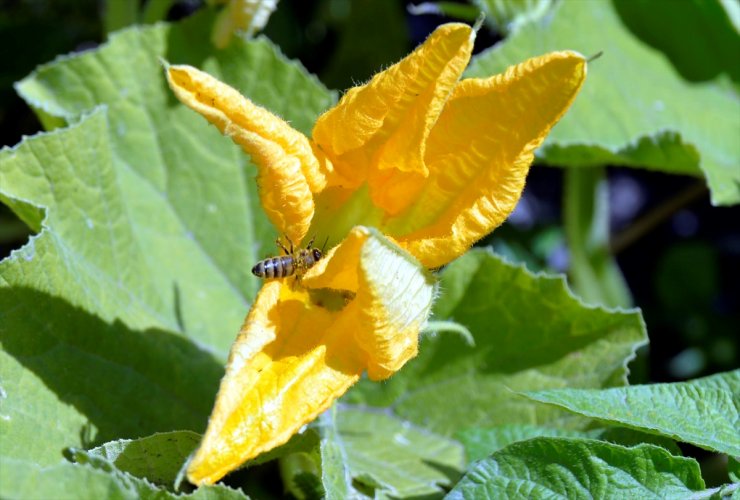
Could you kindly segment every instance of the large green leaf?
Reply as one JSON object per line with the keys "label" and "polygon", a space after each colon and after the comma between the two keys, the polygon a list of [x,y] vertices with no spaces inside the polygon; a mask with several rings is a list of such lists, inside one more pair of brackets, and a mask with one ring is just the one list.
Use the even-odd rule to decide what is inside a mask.
{"label": "large green leaf", "polygon": [[486,429],[476,428],[466,429],[460,432],[456,436],[464,445],[469,463],[485,458],[495,452],[513,443],[539,437],[597,438],[599,431],[580,431],[530,425],[503,425]]}
{"label": "large green leaf", "polygon": [[464,445],[467,457],[470,462],[483,458],[513,443],[536,437],[573,437],[597,439],[627,446],[631,446],[643,443],[649,443],[661,446],[677,456],[682,454],[676,443],[669,439],[625,428],[614,427],[602,429],[593,429],[585,431],[579,431],[531,425],[502,425],[497,427],[485,428],[475,428],[465,429],[455,435]]}
{"label": "large green leaf", "polygon": [[222,370],[221,362],[173,328],[167,328],[156,308],[159,302],[144,264],[145,250],[135,243],[134,229],[126,225],[125,204],[116,184],[105,112],[98,111],[73,127],[36,137],[0,154],[0,179],[4,195],[11,193],[19,199],[34,200],[46,207],[42,232],[0,264],[0,380],[5,396],[0,402],[2,455],[49,465],[58,461],[65,446],[85,447],[92,442],[145,435],[175,428],[203,430]]}
{"label": "large green leaf", "polygon": [[[508,65],[548,51],[572,49],[589,56],[603,50],[605,56],[589,65],[588,79],[572,108],[555,128],[539,152],[540,158],[549,164],[565,166],[621,165],[654,169],[672,173],[693,174],[703,173],[710,187],[714,204],[727,205],[740,202],[740,140],[740,101],[733,91],[716,83],[691,84],[683,80],[663,55],[637,39],[622,23],[611,2],[604,0],[591,0],[587,2],[559,2],[550,15],[525,26],[505,42],[475,57],[466,76],[487,76],[502,71]],[[706,27],[704,32],[711,32],[712,27]]]}
{"label": "large green leaf", "polygon": [[440,485],[450,485],[458,479],[464,465],[463,449],[461,444],[394,417],[377,411],[347,408],[340,412],[337,418],[337,428],[347,459],[348,469],[357,482],[366,482],[370,479],[370,485],[376,485],[387,494],[396,497],[407,497],[432,494],[440,491]]}
{"label": "large green leaf", "polygon": [[221,485],[202,487],[189,495],[178,495],[156,487],[145,480],[137,478],[116,470],[112,465],[103,459],[98,458],[93,462],[84,465],[65,463],[44,467],[33,463],[0,457],[0,497],[8,499],[100,500],[109,498],[116,499],[173,500],[177,499],[198,500],[242,500],[246,498],[242,493]]}
{"label": "large green leaf", "polygon": [[65,447],[85,447],[114,439],[133,438],[174,429],[203,431],[227,352],[259,283],[248,271],[255,260],[271,252],[275,234],[259,208],[253,170],[245,154],[193,112],[178,104],[166,86],[160,59],[195,64],[234,85],[256,101],[280,113],[305,132],[334,97],[298,65],[288,62],[267,40],[235,41],[228,50],[214,51],[208,42],[211,18],[206,14],[179,24],[124,30],[96,50],[60,59],[42,67],[16,86],[22,96],[45,116],[62,119],[72,126],[25,140],[18,147],[0,150],[0,199],[38,234],[0,263],[0,454],[11,461],[18,477],[4,467],[2,484],[9,496],[22,496],[21,477],[53,475]]}
{"label": "large green leaf", "polygon": [[347,396],[347,400],[383,406],[390,405],[398,416],[446,435],[468,427],[487,427],[504,424],[535,424],[566,428],[582,428],[586,422],[522,398],[515,391],[565,387],[597,388],[626,384],[627,362],[633,358],[635,349],[647,341],[640,312],[607,309],[585,305],[567,289],[563,278],[531,273],[523,267],[509,264],[486,250],[473,250],[450,265],[441,274],[441,295],[436,302],[435,313],[437,320],[454,320],[471,331],[475,342],[474,347],[462,336],[450,334],[426,335],[420,347],[420,354],[387,383],[379,384],[363,381]]}
{"label": "large green leaf", "polygon": [[[192,63],[228,82],[256,101],[283,116],[303,132],[309,130],[318,113],[330,104],[333,96],[299,67],[286,61],[267,40],[232,44],[227,51],[215,51],[209,44],[210,17],[202,15],[175,27],[135,28],[119,33],[97,51],[45,65],[16,86],[22,97],[36,108],[71,121],[103,104],[107,106],[110,135],[107,154],[113,171],[102,187],[120,197],[119,212],[110,214],[112,228],[102,221],[91,221],[91,211],[50,213],[72,227],[67,239],[93,239],[86,225],[97,222],[98,230],[110,235],[113,252],[103,252],[94,266],[96,274],[106,275],[129,300],[117,300],[116,316],[128,323],[126,303],[139,299],[156,319],[146,321],[139,310],[130,311],[142,323],[180,331],[223,353],[227,350],[259,283],[248,272],[254,262],[272,250],[275,235],[259,207],[252,169],[245,154],[195,113],[176,102],[164,79],[160,57],[175,63]],[[74,205],[75,198],[24,178],[8,179],[12,191],[6,195],[49,206],[54,195]],[[75,194],[97,208],[96,213],[105,218],[109,192],[79,190]],[[93,312],[109,318],[113,308],[104,305]],[[118,232],[130,232],[130,241],[120,241]],[[95,160],[89,159],[90,174],[95,173]]]}
{"label": "large green leaf", "polygon": [[723,4],[722,0],[687,0],[677,2],[673,0],[613,0],[614,6],[624,24],[639,38],[665,54],[684,78],[693,81],[703,81],[715,78],[721,74],[726,74],[736,83],[740,83],[740,66],[737,62],[737,56],[740,52],[740,37],[737,29],[732,23],[730,9],[738,10],[737,1],[733,6],[730,1]]}
{"label": "large green leaf", "polygon": [[460,478],[464,467],[464,455],[462,446],[454,441],[403,420],[376,410],[344,407],[337,412],[335,421],[336,431],[330,436],[326,435],[324,440],[341,450],[347,469],[347,473],[359,487],[365,490],[375,490],[377,494],[401,498],[416,496],[439,494],[442,486],[451,486]]}
{"label": "large green leaf", "polygon": [[570,389],[530,392],[526,395],[537,401],[548,403],[593,418],[663,435],[704,448],[740,457],[740,369],[688,382],[625,387],[602,390],[582,390]]}
{"label": "large green leaf", "polygon": [[282,459],[281,467],[286,484],[298,498],[311,497],[320,483],[325,498],[340,499],[358,497],[365,494],[372,498],[404,498],[422,496],[441,496],[443,487],[449,487],[461,477],[465,464],[463,448],[460,443],[378,410],[340,405],[334,407],[320,417],[309,430],[319,432],[321,444],[313,450],[304,450]]}
{"label": "large green leaf", "polygon": [[201,439],[201,435],[190,431],[172,431],[174,432],[160,433],[135,440],[118,440],[109,442],[88,451],[76,450],[74,459],[81,464],[99,458],[108,462],[118,470],[162,487],[171,488],[175,485],[178,474],[189,456],[194,451]]}
{"label": "large green leaf", "polygon": [[319,419],[319,430],[321,434],[320,449],[321,481],[324,491],[325,498],[329,500],[342,500],[349,497],[355,493],[347,461],[346,450],[342,445],[342,441],[336,423],[336,404]]}
{"label": "large green leaf", "polygon": [[448,495],[446,499],[551,498],[575,499],[606,498],[685,498],[705,487],[697,462],[692,459],[673,456],[662,448],[647,444],[629,448],[593,440],[554,438],[537,438],[513,444],[474,464],[465,476]]}

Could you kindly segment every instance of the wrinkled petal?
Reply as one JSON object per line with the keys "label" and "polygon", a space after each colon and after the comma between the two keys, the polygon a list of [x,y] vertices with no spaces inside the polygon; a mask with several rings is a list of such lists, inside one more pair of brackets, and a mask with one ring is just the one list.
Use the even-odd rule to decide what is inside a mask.
{"label": "wrinkled petal", "polygon": [[305,276],[303,281],[306,287],[349,290],[355,294],[355,298],[347,307],[347,312],[357,319],[357,327],[346,331],[354,333],[354,339],[364,355],[364,365],[371,380],[381,380],[389,377],[417,354],[419,330],[429,314],[433,296],[434,278],[412,257],[399,249],[396,244],[373,229],[356,226],[334,253],[335,258],[323,260]]}
{"label": "wrinkled petal", "polygon": [[430,172],[417,197],[405,212],[389,220],[381,227],[427,267],[439,267],[464,253],[470,246],[502,223],[513,210],[520,197],[535,150],[572,103],[586,77],[586,61],[579,53],[564,51],[533,58],[491,78],[463,80],[458,84],[429,137],[425,159]]}
{"label": "wrinkled petal", "polygon": [[327,408],[367,371],[371,378],[378,379],[388,377],[416,353],[419,331],[429,314],[434,288],[432,280],[413,258],[373,230],[358,227],[307,274],[299,285],[290,280],[269,281],[261,289],[231,351],[227,367],[203,441],[188,466],[188,479],[195,484],[211,484],[246,461],[287,441],[293,434]]}
{"label": "wrinkled petal", "polygon": [[242,96],[238,91],[207,74],[189,66],[179,65],[167,67],[167,75],[170,86],[182,102],[202,115],[249,154],[258,168],[258,182],[261,202],[266,214],[280,232],[287,235],[295,242],[301,242],[307,233],[314,212],[313,193],[321,191],[326,186],[326,177],[322,169],[322,164],[315,156],[307,138],[278,117]]}
{"label": "wrinkled petal", "polygon": [[355,187],[368,180],[373,203],[394,214],[404,207],[408,198],[402,190],[394,189],[400,182],[410,188],[428,173],[423,160],[426,140],[446,101],[468,62],[473,45],[474,33],[468,25],[451,23],[440,27],[417,49],[401,61],[375,76],[368,84],[350,89],[343,97],[338,105],[320,117],[313,130],[313,138],[319,147],[329,158],[338,172]]}

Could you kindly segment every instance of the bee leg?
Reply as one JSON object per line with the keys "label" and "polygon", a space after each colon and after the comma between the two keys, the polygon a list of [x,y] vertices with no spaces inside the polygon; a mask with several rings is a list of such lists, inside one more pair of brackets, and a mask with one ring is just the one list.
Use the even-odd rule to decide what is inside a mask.
{"label": "bee leg", "polygon": [[285,234],[285,238],[288,242],[290,246],[290,248],[289,255],[293,255],[294,251],[294,246],[292,240],[287,236],[289,235]]}
{"label": "bee leg", "polygon": [[[280,248],[284,251],[286,255],[291,255],[292,253],[292,242],[291,245],[291,249],[290,251],[284,246],[279,237],[276,239],[276,243],[279,248]],[[288,241],[290,241],[289,238]],[[287,240],[287,235],[286,238]]]}
{"label": "bee leg", "polygon": [[314,235],[309,242],[306,248],[308,250],[310,250],[311,249],[315,239],[315,235]]}

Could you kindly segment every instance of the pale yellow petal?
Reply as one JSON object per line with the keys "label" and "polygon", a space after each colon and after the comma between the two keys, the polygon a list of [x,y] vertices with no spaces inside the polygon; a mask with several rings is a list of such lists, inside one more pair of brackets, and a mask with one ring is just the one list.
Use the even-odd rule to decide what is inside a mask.
{"label": "pale yellow petal", "polygon": [[434,291],[434,280],[415,259],[401,250],[396,244],[373,229],[358,226],[353,229],[341,246],[333,250],[328,259],[310,271],[304,279],[306,286],[317,288],[343,289],[356,293],[355,299],[347,306],[348,312],[357,313],[358,321],[354,336],[357,343],[365,354],[366,368],[371,379],[378,380],[389,377],[417,353],[418,333],[430,312]]}

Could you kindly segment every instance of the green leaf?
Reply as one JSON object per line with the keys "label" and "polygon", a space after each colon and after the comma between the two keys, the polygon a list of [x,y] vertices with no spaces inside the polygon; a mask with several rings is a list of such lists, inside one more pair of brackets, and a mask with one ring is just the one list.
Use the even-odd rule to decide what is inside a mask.
{"label": "green leaf", "polygon": [[345,456],[349,472],[356,481],[370,488],[376,488],[394,497],[404,497],[430,495],[441,492],[440,486],[451,486],[461,475],[464,465],[463,449],[459,443],[428,431],[403,420],[378,411],[343,407],[338,413],[336,422],[338,433],[335,437]]}
{"label": "green leaf", "polygon": [[254,171],[245,154],[193,112],[178,104],[165,83],[160,58],[198,65],[234,85],[257,102],[277,111],[305,132],[334,97],[299,66],[286,60],[267,40],[236,41],[225,51],[214,51],[208,42],[211,17],[196,16],[181,24],[127,29],[96,50],[62,58],[42,67],[15,87],[27,102],[49,116],[61,117],[71,126],[24,140],[20,145],[0,151],[0,199],[38,234],[0,263],[0,455],[23,463],[28,475],[58,464],[64,447],[86,448],[114,439],[135,438],[173,429],[203,431],[223,369],[225,355],[260,283],[248,272],[254,262],[272,250],[275,234],[261,210],[253,181]]}
{"label": "green leaf", "polygon": [[202,487],[190,494],[184,495],[177,495],[158,488],[144,480],[133,477],[117,470],[103,459],[96,457],[96,463],[84,465],[65,463],[49,466],[43,466],[25,461],[0,457],[0,497],[5,498],[97,500],[110,498],[123,499],[165,500],[170,499],[215,500],[238,500],[247,498],[244,494],[221,485]]}
{"label": "green leaf", "polygon": [[715,78],[721,74],[726,74],[736,83],[740,83],[740,67],[737,63],[737,56],[740,52],[740,37],[731,20],[730,13],[726,10],[731,5],[723,6],[720,0],[710,1],[635,0],[615,0],[614,6],[622,21],[633,34],[651,46],[663,52],[684,78],[693,81],[703,81]]}
{"label": "green leaf", "polygon": [[[248,272],[256,261],[273,251],[275,232],[261,211],[253,178],[255,172],[244,153],[196,113],[177,103],[165,82],[160,59],[196,65],[231,84],[259,104],[277,112],[302,131],[310,130],[317,115],[331,103],[334,97],[300,67],[287,61],[265,38],[248,43],[237,41],[224,51],[214,51],[209,43],[210,17],[200,16],[176,26],[161,25],[154,28],[133,28],[114,35],[110,43],[93,52],[61,60],[41,68],[16,86],[20,94],[31,105],[72,122],[102,103],[108,108],[111,164],[115,173],[110,187],[119,192],[125,209],[118,224],[131,232],[134,245],[144,251],[132,256],[148,279],[142,280],[138,272],[126,277],[123,288],[127,296],[145,280],[154,295],[144,299],[170,330],[185,330],[187,334],[225,354],[260,283]],[[41,193],[18,192],[21,197],[42,204],[41,194],[52,191],[41,185]],[[120,264],[109,259],[97,267],[127,266],[128,248],[124,249]],[[100,194],[78,192],[78,196],[100,205]],[[86,232],[85,219],[79,218],[78,225]]]}
{"label": "green leaf", "polygon": [[[308,436],[314,439],[303,439],[304,446],[299,449],[294,447],[292,453],[281,456],[280,467],[286,489],[298,498],[325,498],[331,500],[340,500],[357,496],[357,491],[352,484],[352,479],[347,463],[346,453],[336,423],[338,407],[334,405],[324,413],[300,436]],[[283,449],[297,439],[295,435],[288,443],[277,450]]]}
{"label": "green leaf", "polygon": [[[122,199],[113,179],[105,113],[97,112],[73,127],[27,140],[14,150],[4,150],[0,156],[0,184],[6,193],[15,186],[25,186],[23,199],[28,199],[42,183],[55,191],[42,196],[46,209],[42,232],[0,264],[0,382],[4,396],[0,401],[0,435],[3,456],[33,460],[44,466],[57,463],[65,446],[89,447],[92,442],[102,442],[122,437],[135,437],[175,428],[203,430],[213,397],[223,370],[221,362],[180,334],[157,325],[157,316],[145,301],[148,296],[158,305],[142,262],[144,251],[135,244],[133,230],[120,224],[125,219]],[[102,192],[102,200],[79,196],[87,192]],[[137,287],[125,287],[126,280]],[[65,218],[64,213],[76,214]]]}
{"label": "green leaf", "polygon": [[[400,498],[441,495],[442,487],[449,487],[461,477],[465,462],[463,449],[460,443],[383,412],[372,409],[335,405],[312,424],[307,432],[319,432],[320,444],[314,450],[304,449],[281,458],[281,472],[288,489],[298,498],[313,498],[319,496],[331,499],[340,499],[366,496],[377,498]],[[319,483],[323,488],[323,495],[316,495],[316,487]]]}
{"label": "green leaf", "polygon": [[[681,174],[704,174],[710,187],[713,204],[730,205],[740,201],[740,171],[737,167],[740,145],[737,136],[740,129],[740,101],[733,91],[715,83],[691,84],[684,81],[663,55],[646,46],[626,29],[608,0],[592,0],[587,2],[559,2],[549,16],[525,26],[503,43],[476,56],[466,76],[486,76],[500,72],[509,65],[552,50],[573,49],[589,56],[603,50],[604,56],[590,64],[587,82],[571,109],[554,129],[538,153],[541,160],[551,165],[574,166],[619,165],[652,169]],[[702,32],[709,33],[715,28],[708,25]]]}
{"label": "green leaf", "polygon": [[455,435],[460,440],[465,448],[468,462],[472,462],[482,459],[503,448],[513,443],[537,437],[553,437],[594,438],[598,436],[598,431],[587,432],[561,429],[531,425],[504,425],[491,428],[476,428],[464,429]]}
{"label": "green leaf", "polygon": [[201,440],[201,435],[190,431],[176,431],[165,433],[160,433],[136,440],[120,440],[112,441],[88,451],[77,451],[74,458],[79,463],[94,457],[103,459],[110,463],[119,470],[166,488],[171,488],[182,466]]}
{"label": "green leaf", "polygon": [[479,7],[486,15],[485,20],[490,27],[500,33],[505,35],[516,31],[522,26],[529,22],[540,18],[544,15],[552,8],[553,0],[473,0],[473,3]]}
{"label": "green leaf", "polygon": [[464,477],[445,498],[449,499],[528,498],[684,498],[704,488],[698,463],[692,459],[673,456],[662,448],[646,444],[631,448],[591,440],[559,438],[537,438],[513,444],[474,464]]}
{"label": "green leaf", "polygon": [[688,382],[636,386],[598,390],[563,389],[529,392],[525,395],[534,400],[550,404],[582,415],[665,436],[703,448],[740,457],[740,434],[738,430],[740,422],[740,369]]}
{"label": "green leaf", "polygon": [[484,458],[501,449],[513,443],[536,437],[565,437],[598,439],[625,446],[633,446],[644,443],[654,444],[663,447],[675,455],[681,455],[681,451],[675,443],[669,439],[629,429],[617,427],[584,431],[567,430],[548,427],[529,425],[504,425],[491,428],[476,428],[464,429],[455,435],[464,444],[469,462]]}
{"label": "green leaf", "polygon": [[598,429],[594,437],[604,441],[629,447],[632,447],[644,443],[656,445],[666,449],[673,455],[679,456],[684,455],[682,451],[673,439],[624,427],[607,427],[603,429]]}
{"label": "green leaf", "polygon": [[324,413],[319,420],[319,431],[321,435],[320,450],[321,480],[326,500],[343,500],[356,492],[352,484],[351,475],[347,461],[346,451],[342,445],[342,440],[336,425],[337,405],[333,405],[330,410]]}
{"label": "green leaf", "polygon": [[441,295],[435,305],[435,320],[452,320],[466,327],[474,336],[474,347],[461,337],[452,335],[424,335],[419,355],[390,380],[381,384],[363,380],[346,397],[345,401],[391,407],[398,416],[447,436],[469,427],[489,427],[505,424],[535,424],[561,428],[580,429],[587,425],[586,421],[556,410],[530,402],[515,393],[520,390],[565,387],[605,387],[626,384],[627,364],[634,356],[635,349],[646,342],[644,326],[638,311],[616,311],[586,305],[571,294],[562,278],[529,272],[522,266],[511,265],[487,251],[481,249],[471,251],[448,266],[440,275]]}

